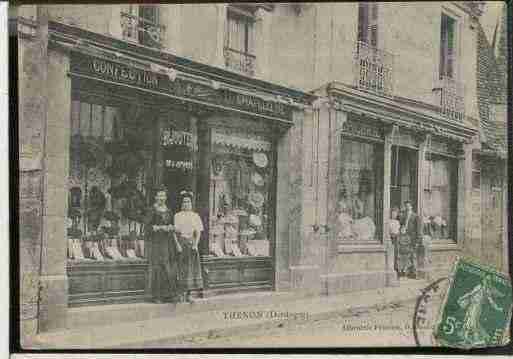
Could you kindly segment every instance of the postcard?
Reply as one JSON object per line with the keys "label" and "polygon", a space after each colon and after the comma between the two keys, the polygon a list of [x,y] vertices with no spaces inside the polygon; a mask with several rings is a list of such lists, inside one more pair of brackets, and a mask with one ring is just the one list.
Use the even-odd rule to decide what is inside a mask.
{"label": "postcard", "polygon": [[17,342],[21,349],[87,349],[326,348],[447,347],[464,349],[508,346],[512,303],[509,273],[507,166],[507,4],[500,2],[446,2],[399,2],[245,3],[19,4],[10,8],[10,30],[17,47],[17,78],[18,208],[17,269]]}

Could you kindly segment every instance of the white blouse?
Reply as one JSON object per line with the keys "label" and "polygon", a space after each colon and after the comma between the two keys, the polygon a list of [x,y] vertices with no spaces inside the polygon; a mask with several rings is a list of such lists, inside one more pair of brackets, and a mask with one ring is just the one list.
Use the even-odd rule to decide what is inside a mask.
{"label": "white blouse", "polygon": [[390,229],[390,234],[394,235],[398,235],[400,230],[400,223],[399,221],[395,219],[391,219],[389,223]]}
{"label": "white blouse", "polygon": [[196,213],[191,211],[180,211],[174,215],[174,219],[175,229],[180,232],[183,237],[188,238],[192,238],[193,232],[195,229],[199,233],[203,231],[204,229],[200,216]]}

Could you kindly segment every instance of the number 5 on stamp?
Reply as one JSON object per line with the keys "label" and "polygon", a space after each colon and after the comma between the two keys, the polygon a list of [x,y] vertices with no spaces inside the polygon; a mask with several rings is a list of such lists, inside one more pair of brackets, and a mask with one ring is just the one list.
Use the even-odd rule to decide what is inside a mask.
{"label": "number 5 on stamp", "polygon": [[504,345],[508,325],[511,319],[512,297],[512,286],[506,276],[491,269],[465,259],[459,259],[455,265],[450,286],[440,312],[439,319],[435,329],[434,336],[438,343],[445,346],[464,348],[495,346]]}

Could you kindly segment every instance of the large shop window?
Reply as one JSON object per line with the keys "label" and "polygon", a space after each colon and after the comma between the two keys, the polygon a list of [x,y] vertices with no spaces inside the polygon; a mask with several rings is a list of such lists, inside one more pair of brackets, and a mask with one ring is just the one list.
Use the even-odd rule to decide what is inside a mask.
{"label": "large shop window", "polygon": [[270,241],[272,210],[273,159],[271,142],[266,138],[258,135],[219,129],[211,129],[211,151],[209,205],[210,220],[209,243],[209,251],[211,255],[218,257],[234,256],[238,257],[249,256],[270,256]]}
{"label": "large shop window", "polygon": [[340,177],[338,185],[338,196],[337,239],[343,241],[374,241],[381,235],[382,197],[381,183],[382,173],[382,146],[377,144],[361,142],[342,137],[340,168]]}
{"label": "large shop window", "polygon": [[456,159],[448,158],[440,155],[430,154],[426,162],[426,168],[424,182],[425,186],[424,191],[423,217],[424,227],[424,233],[436,240],[443,239],[451,239],[455,240],[456,230],[457,192],[457,178],[458,164]]}
{"label": "large shop window", "polygon": [[68,190],[68,258],[75,260],[139,260],[144,257],[144,244],[142,239],[144,211],[147,205],[146,198],[150,184],[152,152],[152,128],[143,125],[142,117],[123,106],[112,106],[81,101],[72,101],[70,153]]}

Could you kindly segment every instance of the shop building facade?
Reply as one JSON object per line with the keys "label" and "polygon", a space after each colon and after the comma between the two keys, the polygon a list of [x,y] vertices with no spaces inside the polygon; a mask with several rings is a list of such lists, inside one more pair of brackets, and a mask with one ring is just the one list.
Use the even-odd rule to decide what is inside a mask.
{"label": "shop building facade", "polygon": [[[472,215],[472,149],[479,143],[476,64],[478,19],[481,9],[478,5],[451,3],[401,4],[332,4],[176,5],[24,6],[17,9],[19,80],[20,208],[20,269],[22,331],[27,334],[66,327],[67,312],[77,306],[148,301],[150,295],[142,213],[152,202],[155,187],[167,186],[170,208],[176,209],[178,194],[183,189],[194,191],[194,206],[206,227],[200,245],[205,286],[202,296],[261,290],[313,292],[320,295],[399,285],[389,233],[390,209],[411,201],[422,222],[417,253],[418,277],[430,279],[446,274],[457,255],[465,255]],[[405,26],[420,27],[410,39]],[[350,214],[351,226],[343,222],[345,210]]]}

